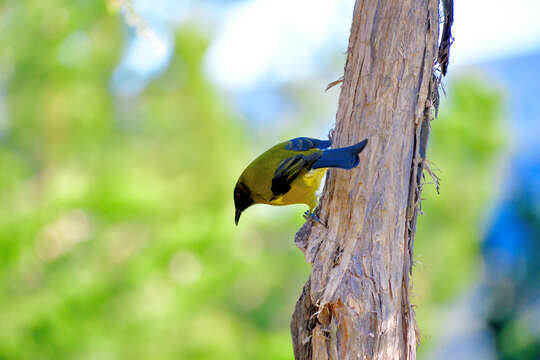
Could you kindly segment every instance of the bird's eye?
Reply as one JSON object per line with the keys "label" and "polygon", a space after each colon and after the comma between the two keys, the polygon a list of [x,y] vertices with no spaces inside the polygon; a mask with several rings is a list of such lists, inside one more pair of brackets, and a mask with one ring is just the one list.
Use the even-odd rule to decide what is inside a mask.
{"label": "bird's eye", "polygon": [[240,193],[235,193],[234,196],[236,198],[240,198]]}

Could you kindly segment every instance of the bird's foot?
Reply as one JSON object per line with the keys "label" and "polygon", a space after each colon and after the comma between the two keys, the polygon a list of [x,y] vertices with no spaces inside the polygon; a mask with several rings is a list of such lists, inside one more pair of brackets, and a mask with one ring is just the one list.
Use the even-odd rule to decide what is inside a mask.
{"label": "bird's foot", "polygon": [[335,129],[333,128],[329,130],[328,135],[329,140],[332,142],[334,141]]}
{"label": "bird's foot", "polygon": [[306,220],[310,220],[318,223],[325,227],[327,227],[327,225],[323,223],[315,212],[307,210],[304,214],[303,216]]}

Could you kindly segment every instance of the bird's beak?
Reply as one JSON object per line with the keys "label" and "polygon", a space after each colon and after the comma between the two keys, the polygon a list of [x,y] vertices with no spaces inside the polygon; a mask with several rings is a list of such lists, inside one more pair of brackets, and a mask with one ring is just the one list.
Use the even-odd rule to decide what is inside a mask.
{"label": "bird's beak", "polygon": [[242,211],[237,209],[235,211],[235,225],[238,225],[239,219],[241,215]]}

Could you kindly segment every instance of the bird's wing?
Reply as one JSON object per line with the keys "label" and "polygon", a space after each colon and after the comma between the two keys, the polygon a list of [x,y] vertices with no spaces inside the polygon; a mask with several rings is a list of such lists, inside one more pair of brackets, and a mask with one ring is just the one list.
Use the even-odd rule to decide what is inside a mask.
{"label": "bird's wing", "polygon": [[325,149],[330,147],[332,143],[330,140],[322,140],[311,138],[303,137],[299,137],[290,140],[286,143],[285,148],[286,150],[299,151],[306,151],[315,148],[321,149]]}
{"label": "bird's wing", "polygon": [[291,156],[280,162],[273,176],[272,181],[271,190],[273,194],[273,199],[288,192],[291,188],[291,184],[299,175],[304,170],[309,170],[315,161],[316,162],[321,156],[321,152],[315,152],[307,155],[300,154]]}

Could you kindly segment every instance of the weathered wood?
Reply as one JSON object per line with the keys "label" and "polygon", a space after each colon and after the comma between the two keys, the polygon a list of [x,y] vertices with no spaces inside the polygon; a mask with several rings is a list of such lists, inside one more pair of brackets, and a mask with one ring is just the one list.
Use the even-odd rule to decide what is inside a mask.
{"label": "weathered wood", "polygon": [[436,92],[437,78],[432,75],[436,59],[439,24],[439,0],[356,0],[334,136],[334,147],[351,145],[367,137],[370,141],[360,157],[360,166],[352,171],[330,170],[322,196],[320,217],[327,227],[316,224],[306,224],[294,239],[312,265],[312,271],[296,307],[291,326],[296,359],[415,359],[418,338],[414,311],[409,300],[409,275],[412,265],[412,250],[421,189],[422,168],[432,115],[432,98]]}

